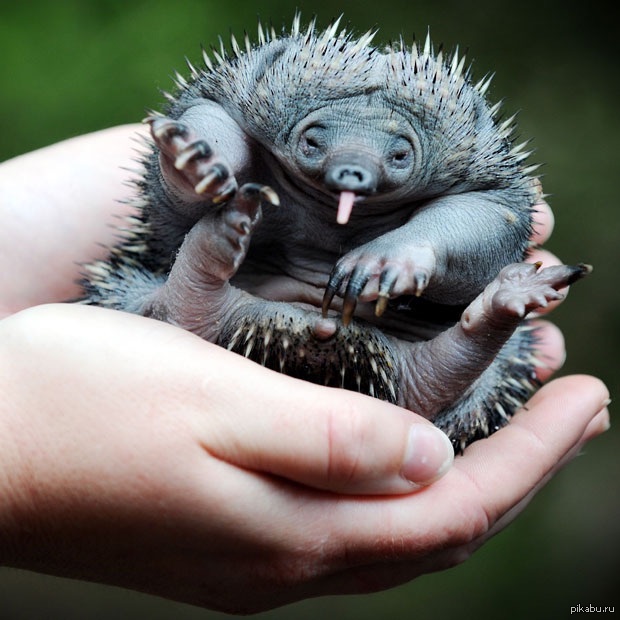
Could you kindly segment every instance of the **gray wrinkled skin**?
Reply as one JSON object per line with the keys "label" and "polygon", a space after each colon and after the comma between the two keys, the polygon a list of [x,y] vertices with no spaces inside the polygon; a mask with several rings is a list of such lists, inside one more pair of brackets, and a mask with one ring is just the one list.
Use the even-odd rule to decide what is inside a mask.
{"label": "gray wrinkled skin", "polygon": [[532,330],[523,320],[526,313],[562,296],[556,291],[589,271],[584,266],[541,269],[523,263],[532,227],[535,188],[521,161],[526,157],[510,145],[510,123],[498,126],[484,96],[488,81],[473,86],[456,56],[449,64],[434,55],[429,41],[424,48],[372,48],[369,34],[357,39],[333,27],[323,33],[301,32],[297,18],[289,35],[259,34],[259,43],[242,51],[233,42],[233,56],[209,60],[186,81],[181,78],[165,112],[150,116],[152,139],[136,201],[141,212],[107,260],[86,267],[84,301],[154,317],[180,326],[276,370],[315,382],[357,390],[404,406],[428,417],[448,433],[457,449],[500,428],[536,388]]}

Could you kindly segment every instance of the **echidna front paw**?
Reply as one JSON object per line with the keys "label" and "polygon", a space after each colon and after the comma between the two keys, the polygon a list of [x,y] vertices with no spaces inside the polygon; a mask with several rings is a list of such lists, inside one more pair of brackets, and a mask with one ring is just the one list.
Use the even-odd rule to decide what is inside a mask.
{"label": "echidna front paw", "polygon": [[162,155],[162,172],[168,183],[185,193],[193,194],[195,198],[210,201],[217,204],[229,199],[237,190],[236,180],[227,164],[216,154],[208,143],[194,134],[185,123],[168,118],[152,116],[148,119],[152,136]]}
{"label": "echidna front paw", "polygon": [[408,247],[404,249],[397,244],[386,243],[379,238],[349,252],[338,261],[331,274],[323,299],[323,312],[325,316],[333,298],[344,287],[342,319],[346,326],[351,320],[358,300],[367,301],[376,300],[375,312],[378,317],[383,313],[390,298],[407,294],[420,296],[426,288],[436,268],[436,260],[434,252],[431,247]]}
{"label": "echidna front paw", "polygon": [[564,295],[558,291],[591,272],[591,267],[583,264],[572,266],[563,265],[553,266],[542,269],[540,264],[517,263],[505,267],[500,273],[497,279],[497,288],[491,298],[491,305],[495,313],[518,317],[522,318],[530,312],[547,306],[550,301],[563,299]]}

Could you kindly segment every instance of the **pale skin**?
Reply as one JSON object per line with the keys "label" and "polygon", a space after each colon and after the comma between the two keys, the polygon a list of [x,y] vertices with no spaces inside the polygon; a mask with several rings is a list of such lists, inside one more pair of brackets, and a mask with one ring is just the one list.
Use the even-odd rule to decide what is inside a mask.
{"label": "pale skin", "polygon": [[[114,201],[129,194],[120,165],[130,165],[133,125],[73,139],[0,165],[0,309],[6,318],[0,324],[0,559],[5,565],[119,585],[202,606],[234,612],[259,611],[312,596],[381,590],[462,561],[513,519],[548,480],[609,425],[607,388],[592,376],[570,376],[547,383],[505,429],[473,445],[455,460],[443,435],[416,414],[354,393],[315,386],[273,373],[172,326],[141,317],[84,306],[53,304],[76,295],[77,263],[103,254],[98,244],[113,241],[112,215],[128,210]],[[563,363],[563,336],[545,322],[543,352],[550,368],[540,370],[543,380]],[[552,214],[542,202],[536,241],[543,243],[552,231]],[[532,259],[555,262],[549,254],[538,251]]]}

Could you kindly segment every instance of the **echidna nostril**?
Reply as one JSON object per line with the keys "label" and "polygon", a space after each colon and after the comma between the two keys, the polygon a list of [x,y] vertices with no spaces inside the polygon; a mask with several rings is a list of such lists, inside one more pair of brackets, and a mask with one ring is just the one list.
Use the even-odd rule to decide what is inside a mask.
{"label": "echidna nostril", "polygon": [[377,187],[377,175],[371,168],[356,164],[334,164],[329,166],[325,175],[325,182],[328,188],[338,191],[352,191],[356,193],[367,194],[373,193]]}
{"label": "echidna nostril", "polygon": [[344,181],[352,177],[361,183],[364,179],[364,173],[359,170],[352,169],[348,168],[343,168],[338,172],[338,176],[339,180]]}

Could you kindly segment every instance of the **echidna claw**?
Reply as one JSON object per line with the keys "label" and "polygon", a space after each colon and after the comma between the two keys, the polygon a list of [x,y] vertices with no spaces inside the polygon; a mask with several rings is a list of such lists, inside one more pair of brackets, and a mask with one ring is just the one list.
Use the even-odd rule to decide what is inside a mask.
{"label": "echidna claw", "polygon": [[280,206],[280,200],[278,194],[270,187],[265,185],[260,188],[260,194],[263,200],[268,203],[274,206]]}
{"label": "echidna claw", "polygon": [[[202,194],[206,192],[209,192],[227,179],[229,175],[228,169],[221,163],[216,163],[194,188],[194,191],[198,194]],[[223,192],[218,192],[218,197],[219,201],[223,200],[222,195]]]}

